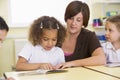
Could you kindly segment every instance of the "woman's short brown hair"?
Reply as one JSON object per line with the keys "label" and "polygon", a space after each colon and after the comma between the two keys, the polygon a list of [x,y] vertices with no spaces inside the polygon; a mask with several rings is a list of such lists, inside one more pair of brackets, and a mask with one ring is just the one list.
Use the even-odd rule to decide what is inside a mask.
{"label": "woman's short brown hair", "polygon": [[69,19],[74,16],[78,14],[80,11],[82,13],[83,17],[83,23],[84,27],[87,27],[89,21],[90,13],[89,8],[87,4],[80,1],[71,1],[73,2],[69,3],[66,9],[65,14],[64,20],[67,21],[67,19]]}

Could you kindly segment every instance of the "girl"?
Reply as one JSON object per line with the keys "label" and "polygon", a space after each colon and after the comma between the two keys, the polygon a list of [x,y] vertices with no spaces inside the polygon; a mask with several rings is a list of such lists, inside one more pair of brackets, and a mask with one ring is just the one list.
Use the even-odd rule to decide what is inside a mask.
{"label": "girl", "polygon": [[59,48],[59,47],[63,41],[65,36],[65,29],[58,20],[57,20],[53,17],[45,16],[43,16],[41,17],[36,20],[35,20],[30,29],[29,38],[30,43],[27,43],[19,54],[19,58],[16,65],[16,69],[19,70],[29,70],[40,69],[44,69],[51,70],[56,68],[54,66],[61,63],[65,62],[64,55],[64,54],[61,48]]}
{"label": "girl", "polygon": [[107,63],[120,63],[120,15],[116,15],[116,16],[109,17],[106,22],[105,27],[106,33],[105,34],[107,41],[107,42],[102,44],[104,51],[106,55]]}

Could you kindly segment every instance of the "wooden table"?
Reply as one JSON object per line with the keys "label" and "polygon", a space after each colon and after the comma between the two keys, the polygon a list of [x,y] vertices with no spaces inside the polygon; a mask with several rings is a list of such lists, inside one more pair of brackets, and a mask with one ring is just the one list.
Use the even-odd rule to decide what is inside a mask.
{"label": "wooden table", "polygon": [[[120,80],[120,79],[114,77],[104,74],[98,72],[88,69],[87,69],[83,67],[76,67],[72,68],[68,68],[65,70],[69,70],[67,72],[59,73],[44,74],[29,75],[25,75],[21,76],[15,75],[19,73],[21,72],[6,72],[3,74],[7,77],[12,77],[16,79],[14,80]],[[101,70],[104,68],[102,67],[101,66],[97,68],[99,69],[101,67]],[[20,71],[23,72],[30,72],[28,71]]]}
{"label": "wooden table", "polygon": [[120,67],[113,67],[99,66],[85,66],[84,68],[95,71],[101,73],[105,74],[106,75],[112,76],[117,78],[120,79]]}

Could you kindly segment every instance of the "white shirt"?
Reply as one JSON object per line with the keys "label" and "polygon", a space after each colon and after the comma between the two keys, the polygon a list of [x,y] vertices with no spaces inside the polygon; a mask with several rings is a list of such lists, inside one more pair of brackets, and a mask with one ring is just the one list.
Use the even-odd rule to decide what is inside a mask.
{"label": "white shirt", "polygon": [[62,49],[58,47],[53,47],[50,51],[46,51],[46,50],[41,47],[43,46],[38,45],[34,46],[30,43],[27,43],[18,55],[19,56],[23,57],[30,63],[51,63],[52,65],[56,65],[61,63],[64,62],[65,62],[64,53]]}
{"label": "white shirt", "polygon": [[107,62],[107,63],[111,62],[116,63],[116,62],[120,62],[120,49],[116,50],[115,49],[113,45],[109,42],[105,42],[107,43],[103,43],[102,46],[104,50],[106,56]]}

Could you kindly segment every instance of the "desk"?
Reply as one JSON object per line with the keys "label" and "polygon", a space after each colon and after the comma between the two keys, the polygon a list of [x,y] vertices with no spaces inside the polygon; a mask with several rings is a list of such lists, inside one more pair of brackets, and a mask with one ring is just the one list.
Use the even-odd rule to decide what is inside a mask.
{"label": "desk", "polygon": [[99,66],[87,66],[83,67],[97,72],[98,72],[108,75],[115,77],[119,79],[120,79],[120,67],[113,67]]}
{"label": "desk", "polygon": [[66,69],[68,70],[68,72],[60,73],[47,74],[35,75],[29,75],[21,76],[17,76],[13,75],[20,72],[5,72],[6,77],[12,77],[16,79],[14,80],[120,80],[120,79],[118,79],[108,75],[102,74],[98,72],[93,71],[82,67],[77,67],[75,68],[70,68]]}

